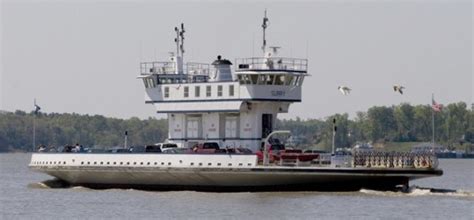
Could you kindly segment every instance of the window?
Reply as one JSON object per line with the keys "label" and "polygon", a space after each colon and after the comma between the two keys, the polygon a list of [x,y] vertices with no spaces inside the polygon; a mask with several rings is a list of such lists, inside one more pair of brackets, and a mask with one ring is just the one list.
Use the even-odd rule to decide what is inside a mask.
{"label": "window", "polygon": [[267,75],[267,79],[266,84],[269,85],[273,85],[274,83],[275,75]]}
{"label": "window", "polygon": [[257,84],[258,80],[258,75],[250,75],[251,84]]}
{"label": "window", "polygon": [[195,97],[199,97],[200,95],[200,87],[199,86],[195,86]]}
{"label": "window", "polygon": [[298,86],[301,86],[302,85],[304,80],[304,76],[300,76],[300,79],[298,83]]}
{"label": "window", "polygon": [[239,75],[237,76],[240,83],[241,84],[245,84],[245,82],[243,78],[243,75]]}
{"label": "window", "polygon": [[212,163],[208,163],[208,166],[212,166]]}
{"label": "window", "polygon": [[218,89],[217,94],[218,92],[218,97],[221,97],[223,94],[223,86],[222,85],[218,85]]}
{"label": "window", "polygon": [[165,98],[169,98],[169,87],[164,87],[164,96]]}
{"label": "window", "polygon": [[189,97],[189,88],[190,87],[186,86],[184,88],[184,97]]}
{"label": "window", "polygon": [[229,85],[229,96],[234,96],[234,85]]}
{"label": "window", "polygon": [[295,86],[297,86],[298,85],[299,77],[300,76],[295,76],[292,84]]}
{"label": "window", "polygon": [[275,85],[284,85],[285,81],[285,75],[276,75],[275,78]]}
{"label": "window", "polygon": [[206,86],[206,97],[210,97],[211,95],[211,86]]}
{"label": "window", "polygon": [[285,86],[286,85],[291,85],[292,82],[294,77],[290,75],[286,76]]}
{"label": "window", "polygon": [[156,85],[154,78],[148,77],[144,78],[143,77],[143,81],[146,88],[154,88]]}
{"label": "window", "polygon": [[258,75],[258,82],[256,82],[260,85],[265,85],[266,83],[266,75]]}

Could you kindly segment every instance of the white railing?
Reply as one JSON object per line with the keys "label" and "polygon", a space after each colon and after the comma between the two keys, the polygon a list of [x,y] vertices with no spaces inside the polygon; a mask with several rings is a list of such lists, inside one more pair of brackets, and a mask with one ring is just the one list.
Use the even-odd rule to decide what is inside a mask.
{"label": "white railing", "polygon": [[175,74],[176,72],[176,63],[174,62],[142,62],[140,65],[140,73],[143,74]]}
{"label": "white railing", "polygon": [[240,58],[236,59],[235,64],[235,72],[243,71],[260,70],[283,71],[289,71],[307,73],[308,61],[307,59],[288,58],[280,57],[271,57],[267,58],[263,57],[252,57],[250,58]]}
{"label": "white railing", "polygon": [[[154,62],[142,62],[140,65],[140,73],[143,74],[176,74],[176,63],[174,62],[168,62],[156,61]],[[185,73],[191,75],[198,75],[209,76],[210,70],[210,65],[205,63],[200,63],[190,62],[185,64],[184,66],[183,73]]]}

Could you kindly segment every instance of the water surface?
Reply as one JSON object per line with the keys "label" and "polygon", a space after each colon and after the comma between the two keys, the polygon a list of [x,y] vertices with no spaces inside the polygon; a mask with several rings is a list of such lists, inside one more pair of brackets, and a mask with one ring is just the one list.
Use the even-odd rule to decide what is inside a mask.
{"label": "water surface", "polygon": [[[0,219],[105,219],[297,219],[313,219],[317,218],[330,219],[421,219],[474,219],[474,160],[460,159],[440,159],[440,167],[445,171],[443,176],[412,181],[409,193],[362,190],[355,192],[298,192],[234,193],[211,193],[188,191],[155,192],[149,191],[113,189],[103,190],[93,190],[83,187],[61,188],[49,188],[41,182],[52,179],[47,175],[30,171],[27,166],[31,154],[0,154]],[[430,192],[434,189],[440,192]]]}

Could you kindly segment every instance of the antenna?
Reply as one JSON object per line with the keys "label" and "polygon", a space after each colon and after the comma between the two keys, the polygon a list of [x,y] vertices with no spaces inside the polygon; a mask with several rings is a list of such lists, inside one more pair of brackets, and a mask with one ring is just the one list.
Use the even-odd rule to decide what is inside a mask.
{"label": "antenna", "polygon": [[179,47],[180,41],[179,43],[180,39],[179,37],[180,35],[178,27],[175,27],[174,29],[176,33],[176,38],[174,40],[176,44],[176,56],[179,56]]}
{"label": "antenna", "polygon": [[181,23],[181,32],[180,30],[179,34],[181,41],[180,48],[182,58],[184,55],[184,34],[185,32],[184,27],[184,23]]}
{"label": "antenna", "polygon": [[265,31],[268,26],[267,22],[270,20],[267,18],[267,13],[266,9],[265,9],[263,21],[262,27],[263,29],[263,42],[262,49],[264,54],[266,50],[266,42]]}

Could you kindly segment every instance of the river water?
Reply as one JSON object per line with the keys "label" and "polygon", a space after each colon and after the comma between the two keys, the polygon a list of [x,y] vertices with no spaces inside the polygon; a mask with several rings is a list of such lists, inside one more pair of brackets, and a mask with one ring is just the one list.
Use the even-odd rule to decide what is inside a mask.
{"label": "river water", "polygon": [[46,175],[30,171],[27,166],[31,154],[0,154],[0,219],[193,219],[344,219],[448,219],[474,219],[474,160],[460,159],[440,159],[440,167],[445,171],[443,176],[412,181],[409,192],[390,192],[367,190],[362,190],[355,192],[293,192],[239,193],[211,193],[188,191],[155,192],[149,191],[113,189],[105,190],[93,190],[81,187],[63,188],[48,188],[42,182],[53,178]]}

